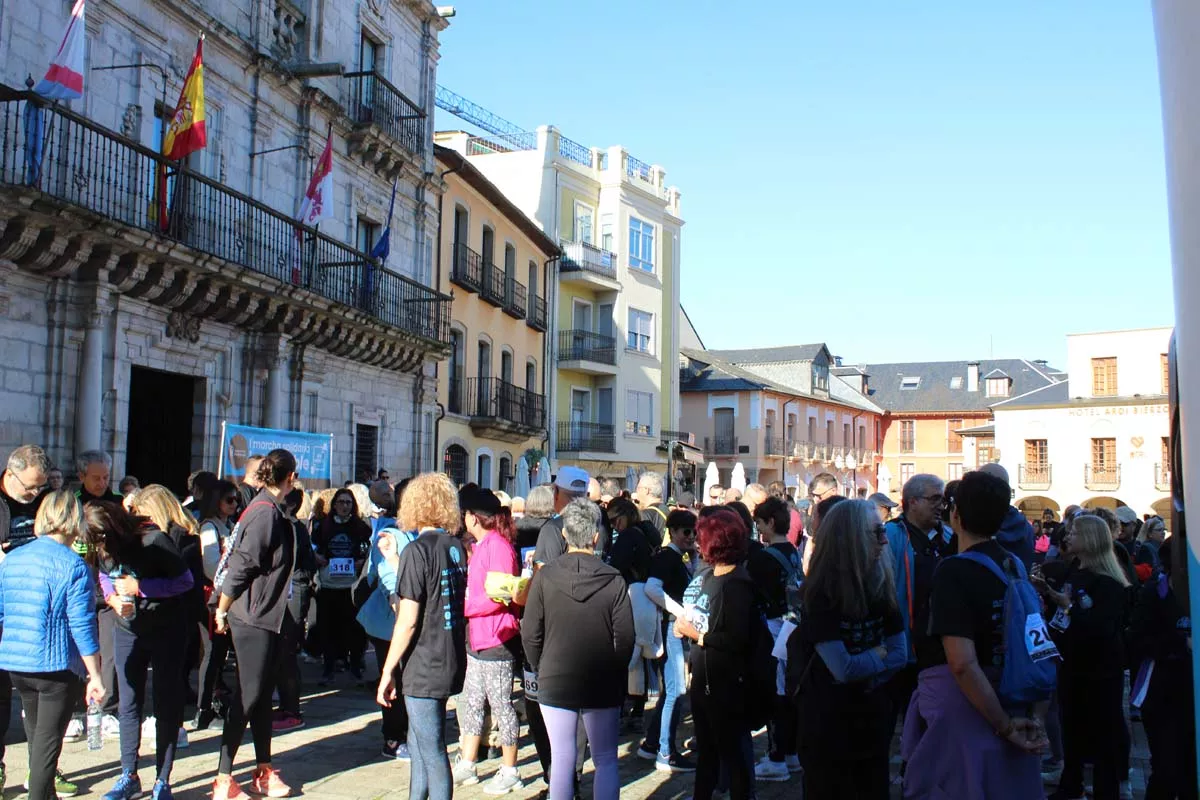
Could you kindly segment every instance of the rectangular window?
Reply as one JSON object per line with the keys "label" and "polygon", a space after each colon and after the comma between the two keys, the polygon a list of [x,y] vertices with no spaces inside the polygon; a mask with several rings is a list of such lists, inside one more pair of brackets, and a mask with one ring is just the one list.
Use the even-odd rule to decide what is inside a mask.
{"label": "rectangular window", "polygon": [[628,312],[628,335],[627,348],[648,354],[652,353],[652,339],[654,319],[653,314],[631,307]]}
{"label": "rectangular window", "polygon": [[361,480],[365,474],[368,480],[376,474],[379,467],[377,455],[378,443],[378,427],[373,425],[355,424],[355,447],[354,462],[356,479]]}
{"label": "rectangular window", "polygon": [[356,245],[358,249],[365,253],[369,254],[376,243],[380,232],[381,227],[361,217],[357,217],[356,232]]}
{"label": "rectangular window", "polygon": [[1048,441],[1044,439],[1030,439],[1025,441],[1025,468],[1028,473],[1037,474],[1045,473],[1048,465]]}
{"label": "rectangular window", "polygon": [[629,267],[652,273],[655,271],[654,262],[654,227],[648,223],[631,216],[629,223]]}
{"label": "rectangular window", "polygon": [[574,241],[593,245],[594,210],[583,203],[576,201],[574,205]]}
{"label": "rectangular window", "polygon": [[921,378],[917,376],[915,377],[902,377],[901,386],[899,387],[903,390],[914,390],[919,388]]}
{"label": "rectangular window", "polygon": [[816,421],[815,417],[808,417],[807,422],[807,442],[810,444],[815,444],[816,439],[815,434],[815,429]]}
{"label": "rectangular window", "polygon": [[866,426],[861,424],[858,428],[858,439],[854,447],[871,449],[867,446],[866,434]]}
{"label": "rectangular window", "polygon": [[851,423],[843,423],[842,440],[842,445],[845,447],[853,447],[853,443],[851,437]]}
{"label": "rectangular window", "polygon": [[912,478],[915,473],[915,464],[910,462],[900,463],[900,475],[901,487]]}
{"label": "rectangular window", "polygon": [[652,418],[654,397],[653,393],[627,390],[627,406],[626,433],[641,436],[652,436],[653,422]]}
{"label": "rectangular window", "polygon": [[834,420],[827,420],[826,423],[825,440],[825,444],[832,445],[834,440]]}
{"label": "rectangular window", "polygon": [[1011,380],[1007,377],[987,378],[985,386],[986,397],[1006,397],[1009,395]]}
{"label": "rectangular window", "polygon": [[1093,397],[1117,396],[1117,359],[1114,357],[1092,358],[1093,392]]}
{"label": "rectangular window", "polygon": [[905,453],[911,453],[915,452],[915,422],[911,420],[901,420],[899,423],[899,432],[900,452]]}
{"label": "rectangular window", "polygon": [[960,480],[963,475],[963,464],[953,462],[947,464],[947,480]]}
{"label": "rectangular window", "polygon": [[602,214],[601,219],[600,244],[601,248],[611,253],[614,246],[614,237],[613,232],[614,226],[612,214]]}
{"label": "rectangular window", "polygon": [[1161,354],[1160,358],[1161,372],[1161,394],[1169,394],[1169,354]]}
{"label": "rectangular window", "polygon": [[977,446],[977,463],[981,465],[995,462],[995,438],[979,438]]}
{"label": "rectangular window", "polygon": [[947,452],[952,453],[962,453],[962,437],[957,431],[963,427],[963,419],[947,419]]}
{"label": "rectangular window", "polygon": [[1116,438],[1092,438],[1091,443],[1091,461],[1093,473],[1097,476],[1107,475],[1115,472],[1117,466],[1116,449]]}

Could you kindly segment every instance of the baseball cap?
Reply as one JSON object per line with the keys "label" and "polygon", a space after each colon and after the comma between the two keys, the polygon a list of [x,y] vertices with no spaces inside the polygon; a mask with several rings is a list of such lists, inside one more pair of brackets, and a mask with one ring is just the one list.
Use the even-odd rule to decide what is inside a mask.
{"label": "baseball cap", "polygon": [[582,468],[570,466],[562,466],[558,472],[553,485],[576,494],[583,494],[587,492],[590,478],[587,472]]}
{"label": "baseball cap", "polygon": [[1138,515],[1133,509],[1128,506],[1118,506],[1116,510],[1116,515],[1121,524],[1127,524],[1133,523],[1138,521]]}
{"label": "baseball cap", "polygon": [[898,504],[892,500],[885,494],[881,492],[877,492],[870,495],[867,500],[873,504],[878,506],[882,506],[888,508],[895,508]]}
{"label": "baseball cap", "polygon": [[459,501],[460,509],[464,512],[468,511],[486,514],[494,514],[499,513],[502,507],[500,499],[491,491],[474,485],[467,485],[459,492]]}

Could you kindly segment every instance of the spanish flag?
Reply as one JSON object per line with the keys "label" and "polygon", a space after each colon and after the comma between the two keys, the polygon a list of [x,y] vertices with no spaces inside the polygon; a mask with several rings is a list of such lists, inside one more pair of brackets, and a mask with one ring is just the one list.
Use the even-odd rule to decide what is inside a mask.
{"label": "spanish flag", "polygon": [[196,151],[204,148],[206,144],[206,136],[204,86],[204,73],[202,56],[204,38],[203,33],[198,42],[194,57],[184,82],[178,103],[164,138],[163,155],[170,160],[179,160]]}
{"label": "spanish flag", "polygon": [[[163,154],[167,160],[180,160],[206,146],[203,53],[204,34],[200,35],[194,57],[184,82],[177,105],[164,136],[163,145]],[[158,170],[158,202],[157,215],[161,231],[169,228],[168,206],[170,202],[166,163],[160,163]]]}

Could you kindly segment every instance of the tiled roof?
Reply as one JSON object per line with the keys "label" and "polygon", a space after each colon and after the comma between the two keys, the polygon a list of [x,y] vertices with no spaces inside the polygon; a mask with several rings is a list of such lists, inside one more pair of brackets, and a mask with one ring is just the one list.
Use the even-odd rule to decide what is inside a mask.
{"label": "tiled roof", "polygon": [[[868,365],[866,371],[870,376],[869,397],[875,404],[894,413],[923,413],[985,411],[1004,398],[986,397],[984,380],[991,373],[997,371],[1012,379],[1011,397],[1017,397],[1056,382],[1051,376],[1059,371],[1020,359],[989,359],[979,361],[980,380],[978,390],[972,393],[967,390],[968,361],[890,363]],[[916,389],[901,389],[902,378],[920,378]]]}
{"label": "tiled roof", "polygon": [[766,348],[725,350],[710,350],[706,352],[710,355],[728,362],[742,365],[814,360],[826,346],[822,343]]}
{"label": "tiled roof", "polygon": [[[735,365],[718,356],[716,352],[740,352],[736,351],[704,351],[681,347],[680,354],[704,366],[696,377],[681,381],[680,392],[772,391],[812,399],[824,399],[814,397],[791,385],[755,371],[751,368]],[[863,396],[851,386],[835,376],[830,377],[830,399],[828,401],[882,414],[882,409]]]}

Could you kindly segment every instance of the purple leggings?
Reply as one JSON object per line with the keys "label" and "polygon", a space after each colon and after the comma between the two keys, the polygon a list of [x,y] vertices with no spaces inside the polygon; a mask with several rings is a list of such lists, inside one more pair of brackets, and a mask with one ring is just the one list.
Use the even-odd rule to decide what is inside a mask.
{"label": "purple leggings", "polygon": [[576,735],[579,715],[582,715],[595,771],[593,794],[594,800],[618,800],[620,787],[618,771],[617,748],[619,733],[620,707],[597,709],[570,710],[542,704],[541,710],[551,744],[551,768],[549,800],[572,800],[574,793],[574,773],[573,766],[576,762]]}

